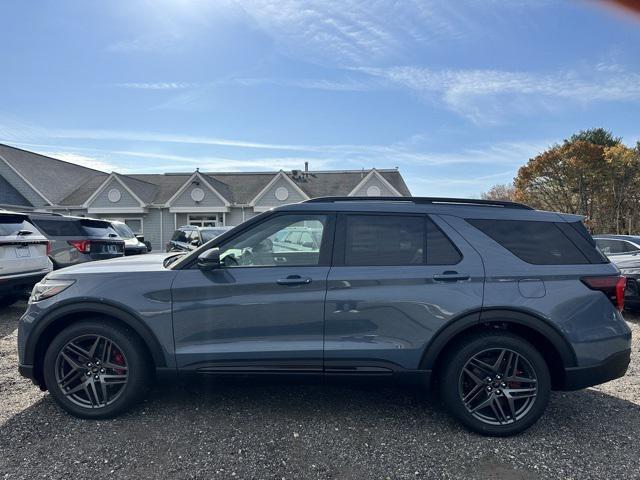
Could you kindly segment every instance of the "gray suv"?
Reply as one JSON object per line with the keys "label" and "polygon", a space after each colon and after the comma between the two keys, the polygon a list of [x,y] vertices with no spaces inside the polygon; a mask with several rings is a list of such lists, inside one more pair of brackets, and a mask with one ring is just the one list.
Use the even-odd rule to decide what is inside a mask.
{"label": "gray suv", "polygon": [[[451,413],[469,429],[489,435],[510,435],[528,428],[543,414],[552,389],[575,390],[624,376],[630,360],[631,333],[621,314],[625,282],[618,270],[598,251],[578,216],[533,210],[521,204],[475,200],[419,198],[318,198],[316,199],[271,210],[248,221],[188,254],[151,254],[80,265],[50,274],[35,287],[19,328],[20,372],[48,391],[62,408],[76,416],[92,419],[110,417],[125,411],[141,398],[154,378],[251,374],[389,377],[436,385]],[[321,239],[314,248],[294,249],[281,246],[282,231],[306,228]]]}
{"label": "gray suv", "polygon": [[84,217],[68,216],[52,213],[29,213],[29,219],[47,238],[51,243],[49,255],[55,269],[61,268],[85,262],[121,257],[124,255],[124,242],[117,233],[109,221]]}

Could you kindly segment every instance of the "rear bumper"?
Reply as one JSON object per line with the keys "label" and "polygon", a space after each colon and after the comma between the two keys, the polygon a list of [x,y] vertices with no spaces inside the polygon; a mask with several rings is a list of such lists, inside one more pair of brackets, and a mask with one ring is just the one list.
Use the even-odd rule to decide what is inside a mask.
{"label": "rear bumper", "polygon": [[26,292],[32,288],[37,283],[50,271],[48,269],[35,272],[31,272],[24,274],[14,275],[7,277],[0,277],[0,296],[8,295],[21,294]]}
{"label": "rear bumper", "polygon": [[624,376],[630,363],[631,349],[628,349],[609,356],[603,361],[597,364],[584,367],[570,367],[565,369],[565,381],[562,390],[576,390],[604,383]]}

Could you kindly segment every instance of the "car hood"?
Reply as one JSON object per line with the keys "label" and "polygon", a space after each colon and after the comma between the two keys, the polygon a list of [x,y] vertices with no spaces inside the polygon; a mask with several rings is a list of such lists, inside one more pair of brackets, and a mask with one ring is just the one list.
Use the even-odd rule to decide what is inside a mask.
{"label": "car hood", "polygon": [[121,257],[105,260],[83,263],[57,270],[48,276],[48,278],[54,278],[60,276],[64,276],[80,274],[113,273],[130,273],[150,271],[168,271],[163,265],[163,261],[168,257],[177,253],[153,253],[145,255]]}

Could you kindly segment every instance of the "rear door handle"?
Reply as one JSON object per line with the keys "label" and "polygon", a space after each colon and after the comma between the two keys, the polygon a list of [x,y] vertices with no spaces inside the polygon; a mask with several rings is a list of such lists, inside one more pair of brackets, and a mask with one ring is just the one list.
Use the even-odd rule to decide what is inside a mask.
{"label": "rear door handle", "polygon": [[311,283],[312,279],[308,277],[302,277],[299,275],[290,275],[285,278],[278,279],[276,284],[289,286],[294,285],[302,285]]}
{"label": "rear door handle", "polygon": [[441,274],[437,274],[433,275],[433,279],[437,282],[455,282],[469,280],[471,275],[463,274],[459,273],[455,271],[446,271]]}

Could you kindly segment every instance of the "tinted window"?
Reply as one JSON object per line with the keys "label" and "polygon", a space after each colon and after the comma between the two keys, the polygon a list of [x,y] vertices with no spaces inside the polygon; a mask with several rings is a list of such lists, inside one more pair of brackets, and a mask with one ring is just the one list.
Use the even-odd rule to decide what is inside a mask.
{"label": "tinted window", "polygon": [[201,230],[202,239],[205,243],[212,239],[217,237],[221,235],[227,231],[228,230],[222,229],[203,229],[205,230]]}
{"label": "tinted window", "polygon": [[346,220],[345,265],[359,266],[368,265],[417,265],[425,263],[425,220],[422,216],[376,215],[347,215]]}
{"label": "tinted window", "polygon": [[28,231],[36,234],[36,229],[27,221],[24,216],[16,215],[0,215],[0,236],[11,236],[15,235],[20,231]]}
{"label": "tinted window", "polygon": [[427,218],[427,264],[434,265],[450,265],[457,264],[462,258],[460,253],[454,245],[431,219]]}
{"label": "tinted window", "polygon": [[233,238],[222,247],[220,257],[225,267],[287,266],[312,266],[320,264],[320,245],[303,245],[299,243],[290,243],[287,238],[291,232],[296,233],[299,239],[303,231],[310,229],[320,232],[321,238],[328,218],[324,215],[279,215],[263,222]]}
{"label": "tinted window", "polygon": [[125,239],[129,239],[134,238],[134,235],[130,228],[125,224],[119,223],[113,223],[112,226],[121,238]]}
{"label": "tinted window", "polygon": [[173,235],[171,240],[175,242],[186,242],[187,240],[185,232],[181,230],[176,230]]}
{"label": "tinted window", "polygon": [[33,223],[44,233],[49,236],[77,237],[84,235],[76,221],[71,220],[61,219],[57,220],[53,219],[32,219]]}
{"label": "tinted window", "polygon": [[467,221],[527,263],[543,265],[576,264],[583,264],[590,263],[585,256],[567,236],[552,222],[533,221],[469,219]]}
{"label": "tinted window", "polygon": [[78,221],[79,222],[84,232],[87,236],[94,237],[100,237],[117,236],[116,231],[112,227],[110,223],[105,221],[88,219],[83,219]]}

